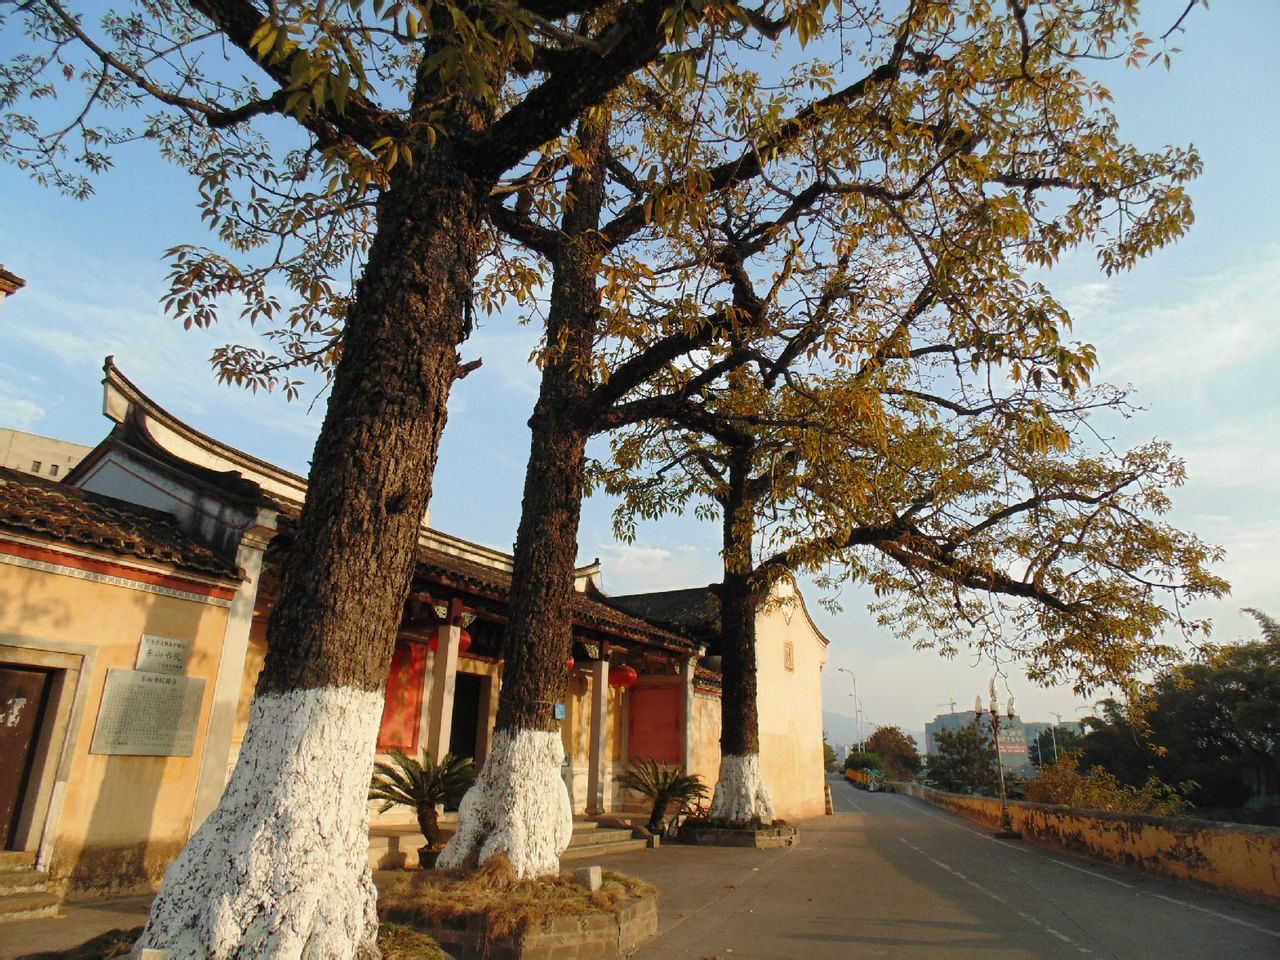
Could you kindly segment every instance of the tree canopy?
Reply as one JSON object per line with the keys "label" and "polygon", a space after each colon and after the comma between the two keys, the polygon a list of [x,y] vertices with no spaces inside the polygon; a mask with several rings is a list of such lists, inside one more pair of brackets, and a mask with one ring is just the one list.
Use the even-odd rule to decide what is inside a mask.
{"label": "tree canopy", "polygon": [[990,730],[985,724],[969,723],[954,730],[939,729],[934,735],[936,753],[927,757],[926,768],[928,779],[940,789],[951,792],[996,796],[999,791],[999,776]]}
{"label": "tree canopy", "polygon": [[913,780],[921,771],[923,764],[914,739],[895,726],[881,726],[866,740],[866,750],[881,758],[883,772],[888,780]]}
{"label": "tree canopy", "polygon": [[1086,720],[1087,732],[1082,741],[1084,765],[1104,767],[1126,784],[1138,787],[1153,775],[1168,783],[1195,782],[1188,798],[1199,807],[1236,808],[1251,798],[1280,793],[1280,642],[1268,628],[1275,623],[1265,613],[1253,612],[1263,635],[1257,640],[1208,648],[1202,657],[1167,669],[1128,702],[1106,701],[1102,715]]}

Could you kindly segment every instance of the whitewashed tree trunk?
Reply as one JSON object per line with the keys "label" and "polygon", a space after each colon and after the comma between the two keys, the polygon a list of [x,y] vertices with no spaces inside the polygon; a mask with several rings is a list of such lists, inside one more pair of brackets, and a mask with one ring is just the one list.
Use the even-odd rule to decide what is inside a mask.
{"label": "whitewashed tree trunk", "polygon": [[775,818],[772,802],[762,777],[759,754],[750,754],[742,756],[727,755],[722,757],[718,780],[715,787],[710,813],[710,817],[736,822],[758,820],[763,824],[771,823]]}
{"label": "whitewashed tree trunk", "polygon": [[538,730],[495,730],[492,750],[477,780],[459,806],[458,830],[437,859],[439,868],[480,865],[496,854],[505,854],[518,877],[553,875],[559,871],[559,856],[567,847],[572,835],[572,809],[561,771],[564,754],[560,733]]}
{"label": "whitewashed tree trunk", "polygon": [[250,721],[236,767],[221,802],[168,869],[139,946],[168,950],[171,960],[217,960],[252,957],[285,960],[354,960],[377,957],[376,892],[368,862],[368,795],[377,729],[384,701],[379,693],[347,688],[323,688],[259,694],[252,703]]}

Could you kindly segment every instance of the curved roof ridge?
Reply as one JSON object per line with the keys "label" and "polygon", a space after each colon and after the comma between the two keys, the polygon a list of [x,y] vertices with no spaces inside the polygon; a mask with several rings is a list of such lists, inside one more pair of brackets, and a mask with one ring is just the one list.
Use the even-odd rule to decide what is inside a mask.
{"label": "curved roof ridge", "polygon": [[[307,487],[305,478],[208,435],[175,416],[150,397],[124,375],[116,365],[112,355],[104,360],[104,415],[118,423],[124,423],[131,406],[149,420],[211,458],[223,462],[198,464],[217,470],[237,469],[246,479],[254,480],[267,491],[278,493],[301,503]],[[163,446],[165,438],[152,432],[152,439]],[[181,456],[183,451],[169,450],[173,454]]]}

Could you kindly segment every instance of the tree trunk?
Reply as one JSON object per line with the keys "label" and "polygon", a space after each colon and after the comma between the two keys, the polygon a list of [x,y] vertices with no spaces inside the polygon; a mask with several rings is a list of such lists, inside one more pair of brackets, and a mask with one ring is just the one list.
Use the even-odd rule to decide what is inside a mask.
{"label": "tree trunk", "polygon": [[759,598],[752,581],[752,555],[756,502],[750,475],[751,449],[744,446],[731,451],[728,468],[728,491],[722,503],[724,580],[720,591],[722,662],[722,703],[721,764],[710,813],[712,817],[741,823],[756,820],[766,824],[774,819],[773,807],[760,770],[757,699],[756,612]]}
{"label": "tree trunk", "polygon": [[518,877],[554,874],[572,833],[572,808],[560,773],[564,750],[551,705],[563,697],[572,639],[573,572],[576,558],[587,437],[585,409],[592,387],[589,377],[600,306],[596,283],[602,252],[595,231],[604,196],[604,160],[609,128],[603,120],[580,123],[578,136],[586,162],[574,170],[566,193],[575,200],[562,216],[562,241],[552,258],[554,275],[548,318],[548,344],[564,344],[544,364],[538,401],[530,423],[532,436],[521,517],[515,549],[500,699],[492,752],[477,781],[460,805],[458,829],[437,862],[441,866],[473,865],[497,854],[506,855]]}
{"label": "tree trunk", "polygon": [[379,203],[379,227],[349,315],[328,409],[313,456],[306,502],[268,630],[268,651],[238,762],[222,800],[167,872],[141,945],[168,950],[174,960],[254,956],[328,958],[377,956],[375,894],[369,869],[367,797],[387,670],[414,563],[419,526],[428,502],[449,392],[457,373],[456,345],[464,338],[463,312],[476,267],[481,209],[492,184],[475,180],[445,145],[411,167],[403,164]]}

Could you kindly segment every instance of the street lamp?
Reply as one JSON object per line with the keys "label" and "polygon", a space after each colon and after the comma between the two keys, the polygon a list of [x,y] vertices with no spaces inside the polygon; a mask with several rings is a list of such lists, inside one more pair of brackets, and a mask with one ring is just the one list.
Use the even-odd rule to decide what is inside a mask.
{"label": "street lamp", "polygon": [[[1051,726],[1050,730],[1053,747],[1054,763],[1056,764],[1058,757],[1058,750],[1056,744],[1056,736],[1055,727]],[[1055,717],[1058,725],[1060,725],[1062,720],[1062,714],[1054,711],[1049,711],[1049,713]]]}
{"label": "street lamp", "polygon": [[853,692],[851,695],[854,700],[855,714],[855,739],[857,742],[858,752],[862,752],[861,739],[861,730],[859,718],[859,701],[857,695],[857,684],[856,677],[853,672],[845,668],[837,668],[838,672],[843,672],[850,676],[853,683]]}
{"label": "street lamp", "polygon": [[[1006,784],[999,746],[1000,711],[995,693],[995,682],[993,678],[989,685],[990,701],[989,712],[999,781],[1001,805],[1001,830],[994,835],[999,839],[1022,839],[1021,834],[1013,829],[1007,798]],[[975,699],[975,723],[980,723],[983,715],[982,696],[978,695]],[[1011,695],[1007,704],[1007,718],[1012,721],[1014,714],[1014,701]]]}

